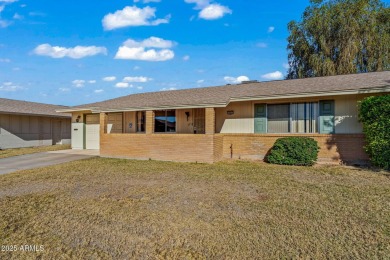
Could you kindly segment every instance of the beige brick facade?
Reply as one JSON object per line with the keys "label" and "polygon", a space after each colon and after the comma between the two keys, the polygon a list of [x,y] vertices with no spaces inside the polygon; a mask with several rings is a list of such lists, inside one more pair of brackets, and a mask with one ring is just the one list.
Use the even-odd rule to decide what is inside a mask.
{"label": "beige brick facade", "polygon": [[361,163],[367,161],[368,157],[363,148],[365,143],[363,134],[335,134],[331,135],[327,134],[306,134],[302,135],[274,134],[221,134],[223,137],[223,158],[244,159],[263,160],[277,139],[280,138],[290,136],[299,136],[310,137],[317,141],[320,148],[318,156],[318,162],[323,163]]}
{"label": "beige brick facade", "polygon": [[208,134],[214,134],[215,132],[215,109],[213,108],[206,108],[205,111],[205,133]]}
{"label": "beige brick facade", "polygon": [[107,114],[103,113],[100,114],[100,152],[102,156],[113,157],[118,157],[138,159],[146,159],[187,162],[198,162],[211,163],[226,159],[238,159],[263,160],[277,139],[282,137],[293,136],[300,136],[309,137],[315,139],[320,147],[318,158],[318,162],[335,164],[344,163],[360,163],[365,162],[369,159],[363,149],[364,143],[364,134],[221,134],[215,133],[215,108],[205,108],[205,124],[206,134],[190,134],[154,133],[154,111],[146,111],[146,133],[139,133],[107,134]]}
{"label": "beige brick facade", "polygon": [[[211,163],[226,159],[238,159],[263,160],[277,139],[288,135],[270,135],[248,134],[200,134],[196,135],[192,134],[101,134],[101,148],[100,152],[102,156],[131,158],[136,159],[148,159],[169,161],[190,162],[200,162]],[[322,134],[317,134],[313,135],[299,135],[314,138],[320,147],[318,163],[330,163],[334,164],[345,163],[360,163],[365,162],[369,159],[363,149],[364,143],[364,136],[360,134],[353,135],[349,134],[328,135]]]}

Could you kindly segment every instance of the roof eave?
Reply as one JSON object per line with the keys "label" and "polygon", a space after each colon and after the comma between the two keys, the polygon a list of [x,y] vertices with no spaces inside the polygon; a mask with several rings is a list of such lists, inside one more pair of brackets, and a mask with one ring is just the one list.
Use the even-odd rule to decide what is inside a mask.
{"label": "roof eave", "polygon": [[390,92],[390,85],[386,85],[381,87],[371,88],[366,88],[345,90],[325,91],[314,92],[296,93],[279,94],[263,96],[252,96],[234,97],[230,98],[228,102],[215,103],[193,104],[185,104],[172,106],[170,105],[157,106],[139,107],[110,108],[91,107],[79,108],[75,107],[70,109],[64,109],[56,110],[56,112],[66,113],[79,112],[95,113],[106,112],[123,112],[142,111],[155,110],[178,109],[207,108],[208,107],[226,107],[229,103],[233,102],[246,101],[255,101],[277,99],[299,98],[312,97],[321,97],[343,95],[364,94],[379,93],[383,93]]}
{"label": "roof eave", "polygon": [[379,93],[383,93],[390,92],[390,85],[374,88],[350,89],[352,90],[335,91],[325,91],[317,92],[295,93],[291,93],[280,95],[279,94],[275,95],[261,96],[251,96],[234,98],[234,97],[229,100],[230,102],[247,101],[263,100],[278,99],[298,98],[311,97],[333,96],[342,95],[364,94]]}
{"label": "roof eave", "polygon": [[0,111],[0,114],[18,115],[30,116],[47,117],[53,117],[66,118],[70,118],[71,116],[72,115],[55,114],[49,114],[37,113],[19,112],[4,111]]}

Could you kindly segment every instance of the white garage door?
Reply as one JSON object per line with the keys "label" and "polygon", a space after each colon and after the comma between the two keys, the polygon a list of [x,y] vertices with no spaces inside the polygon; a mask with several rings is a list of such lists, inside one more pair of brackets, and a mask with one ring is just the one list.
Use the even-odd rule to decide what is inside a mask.
{"label": "white garage door", "polygon": [[99,149],[100,147],[100,122],[99,114],[95,114],[97,115],[87,115],[86,118],[86,149]]}

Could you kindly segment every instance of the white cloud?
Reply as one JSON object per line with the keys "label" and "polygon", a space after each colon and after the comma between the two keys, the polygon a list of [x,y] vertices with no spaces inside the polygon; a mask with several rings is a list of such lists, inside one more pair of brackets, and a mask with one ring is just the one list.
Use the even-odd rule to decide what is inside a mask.
{"label": "white cloud", "polygon": [[0,3],[13,3],[19,1],[17,0],[0,0]]}
{"label": "white cloud", "polygon": [[190,56],[188,55],[187,55],[183,57],[183,60],[186,61],[190,60]]}
{"label": "white cloud", "polygon": [[125,82],[131,82],[144,83],[149,81],[153,79],[149,78],[146,77],[141,76],[139,76],[141,77],[124,77],[122,81]]}
{"label": "white cloud", "polygon": [[85,80],[73,80],[72,82],[73,86],[79,88],[84,87],[85,83]]}
{"label": "white cloud", "polygon": [[283,68],[287,69],[291,68],[290,67],[288,63],[283,63]]}
{"label": "white cloud", "polygon": [[172,48],[175,44],[175,42],[168,40],[164,40],[164,39],[152,36],[152,37],[146,39],[142,41],[136,41],[132,39],[129,39],[122,44],[124,45],[131,48],[136,48],[140,47],[147,48],[162,48],[160,49],[167,48]]}
{"label": "white cloud", "polygon": [[23,16],[18,14],[19,13],[15,13],[13,17],[13,19],[18,20],[22,20],[24,17]]}
{"label": "white cloud", "polygon": [[[185,2],[190,4],[194,4],[196,5],[194,9],[198,10],[202,10],[199,13],[199,18],[207,20],[213,20],[221,18],[225,15],[228,14],[232,14],[232,10],[228,7],[222,5],[218,3],[210,3],[213,1],[209,0],[185,0]],[[190,19],[193,20],[193,17]]]}
{"label": "white cloud", "polygon": [[102,78],[102,80],[108,82],[115,81],[116,79],[116,77],[114,76],[110,76]]}
{"label": "white cloud", "polygon": [[169,87],[171,88],[163,88],[159,90],[161,91],[168,91],[177,90],[177,88],[173,87]]}
{"label": "white cloud", "polygon": [[62,92],[69,92],[70,90],[70,88],[59,88],[58,90]]}
{"label": "white cloud", "polygon": [[227,76],[225,77],[224,78],[224,79],[227,83],[232,84],[238,84],[244,81],[249,81],[249,78],[246,76],[240,76],[236,78],[235,77]]}
{"label": "white cloud", "polygon": [[11,25],[13,23],[8,21],[2,20],[0,20],[0,26],[1,28],[5,28]]}
{"label": "white cloud", "polygon": [[103,54],[106,55],[108,50],[104,47],[90,46],[77,46],[73,48],[68,48],[57,46],[52,46],[49,44],[41,44],[35,48],[33,52],[37,55],[44,56],[48,56],[54,58],[61,58],[68,57],[74,59],[78,59],[83,58],[89,56],[94,56],[99,54]]}
{"label": "white cloud", "polygon": [[4,10],[5,6],[0,6],[0,13]]}
{"label": "white cloud", "polygon": [[105,16],[102,21],[103,27],[106,30],[113,30],[119,28],[127,27],[132,26],[156,26],[160,24],[164,24],[169,23],[170,15],[167,16],[163,19],[153,19],[156,17],[155,13],[157,9],[147,6],[143,8],[139,8],[135,6],[126,6],[123,10],[119,10],[114,13],[110,13]]}
{"label": "white cloud", "polygon": [[142,69],[138,66],[134,66],[133,69],[133,70],[137,70]]}
{"label": "white cloud", "polygon": [[283,73],[279,71],[275,71],[275,72],[268,73],[261,76],[263,78],[267,80],[279,80],[284,78]]}
{"label": "white cloud", "polygon": [[88,83],[91,84],[95,84],[96,82],[96,80],[89,80]]}
{"label": "white cloud", "polygon": [[11,60],[7,58],[2,58],[4,59],[0,59],[0,62],[7,63],[11,62]]}
{"label": "white cloud", "polygon": [[[114,59],[144,60],[142,61],[164,61],[169,60],[174,58],[174,52],[168,48],[172,48],[175,44],[174,42],[156,37],[151,37],[142,41],[136,41],[132,39],[129,39],[123,43],[123,44],[118,50]],[[155,50],[160,49],[162,50]]]}
{"label": "white cloud", "polygon": [[274,26],[270,26],[267,31],[269,32],[267,33],[272,33],[275,29],[275,27]]}
{"label": "white cloud", "polygon": [[93,93],[101,93],[105,91],[102,89],[97,89],[93,91],[95,92]]}
{"label": "white cloud", "polygon": [[133,86],[126,82],[120,82],[116,83],[115,87],[120,88],[126,88],[133,87]]}
{"label": "white cloud", "polygon": [[204,8],[203,8],[199,14],[199,17],[206,20],[213,20],[222,18],[225,14],[232,14],[232,10],[227,7],[228,6],[223,6],[219,4],[212,4],[208,6]]}
{"label": "white cloud", "polygon": [[203,80],[198,80],[197,83],[200,84],[204,83],[206,81],[202,79]]}
{"label": "white cloud", "polygon": [[268,46],[266,43],[262,42],[261,42],[256,45],[256,46],[260,48],[267,48]]}
{"label": "white cloud", "polygon": [[138,86],[137,88],[138,90],[142,90],[144,88],[142,86]]}
{"label": "white cloud", "polygon": [[13,83],[14,82],[3,82],[0,86],[0,91],[11,92],[12,92],[24,89],[24,88],[18,85]]}
{"label": "white cloud", "polygon": [[210,0],[185,0],[185,2],[190,4],[195,3],[196,5],[195,9],[202,9],[209,5],[210,4]]}

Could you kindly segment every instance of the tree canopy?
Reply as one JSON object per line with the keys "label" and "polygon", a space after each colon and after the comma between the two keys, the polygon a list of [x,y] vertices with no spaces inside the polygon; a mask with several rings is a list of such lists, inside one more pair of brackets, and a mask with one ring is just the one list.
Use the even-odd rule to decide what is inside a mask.
{"label": "tree canopy", "polygon": [[287,25],[290,33],[288,40],[288,56],[290,68],[288,72],[287,79],[334,75],[389,70],[390,68],[390,8],[379,0],[310,0],[310,6],[306,8],[300,22],[292,21]]}

